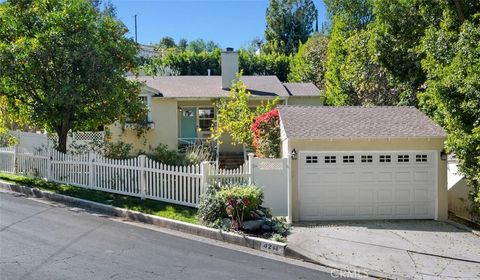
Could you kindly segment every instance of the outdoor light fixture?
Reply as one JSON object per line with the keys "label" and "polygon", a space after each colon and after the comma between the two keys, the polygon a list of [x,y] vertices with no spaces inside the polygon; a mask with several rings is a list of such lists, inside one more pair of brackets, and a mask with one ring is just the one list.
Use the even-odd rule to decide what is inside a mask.
{"label": "outdoor light fixture", "polygon": [[447,154],[445,150],[442,150],[440,154],[442,160],[447,160]]}
{"label": "outdoor light fixture", "polygon": [[181,107],[178,107],[179,112],[182,112],[183,111]]}
{"label": "outdoor light fixture", "polygon": [[298,155],[297,154],[296,148],[295,150],[294,148],[291,152],[291,158],[292,160],[296,160]]}

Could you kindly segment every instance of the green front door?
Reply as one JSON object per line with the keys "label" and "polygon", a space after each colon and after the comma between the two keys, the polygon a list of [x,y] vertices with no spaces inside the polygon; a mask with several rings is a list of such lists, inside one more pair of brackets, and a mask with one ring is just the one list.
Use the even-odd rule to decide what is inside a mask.
{"label": "green front door", "polygon": [[[183,138],[183,141],[190,142],[187,140],[191,140],[193,142],[194,142],[194,138],[197,138],[197,115],[196,108],[194,107],[183,107],[181,113],[181,138]],[[184,139],[186,138],[191,138],[189,139]]]}

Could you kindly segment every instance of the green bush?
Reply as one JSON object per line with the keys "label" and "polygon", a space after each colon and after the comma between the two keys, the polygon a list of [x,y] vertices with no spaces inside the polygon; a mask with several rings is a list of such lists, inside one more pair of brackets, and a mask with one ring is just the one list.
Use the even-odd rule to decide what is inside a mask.
{"label": "green bush", "polygon": [[263,193],[262,189],[256,186],[252,185],[230,185],[232,186],[225,187],[220,190],[217,195],[221,198],[224,203],[227,203],[228,200],[238,200],[247,201],[245,211],[245,213],[250,213],[250,211],[256,210],[260,207],[263,202]]}
{"label": "green bush", "polygon": [[110,142],[105,143],[104,147],[103,148],[103,155],[108,158],[115,159],[127,159],[133,157],[132,152],[132,148],[133,148],[132,144],[130,144],[119,141],[119,142],[114,143]]}
{"label": "green bush", "polygon": [[156,148],[152,149],[147,155],[148,157],[152,159],[160,162],[164,164],[173,165],[177,165],[181,162],[175,150],[170,150],[167,145],[163,144],[159,144]]}
{"label": "green bush", "polygon": [[[263,191],[259,187],[251,185],[243,185],[221,186],[211,185],[201,197],[198,209],[198,216],[203,223],[210,224],[219,223],[224,218],[229,217],[226,210],[230,200],[231,201],[242,201],[242,212],[245,213],[245,217],[249,217],[249,211],[258,210],[263,201]],[[242,221],[239,221],[241,225]]]}
{"label": "green bush", "polygon": [[215,185],[210,185],[207,189],[205,193],[200,196],[200,199],[197,214],[202,223],[207,224],[207,225],[216,223],[227,216],[225,210],[225,204],[223,200],[217,195],[220,189],[221,188]]}

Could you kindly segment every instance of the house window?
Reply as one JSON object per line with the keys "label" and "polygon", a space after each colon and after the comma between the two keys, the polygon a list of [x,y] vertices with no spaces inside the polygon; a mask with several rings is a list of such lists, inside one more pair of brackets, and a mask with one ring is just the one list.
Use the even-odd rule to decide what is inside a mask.
{"label": "house window", "polygon": [[361,158],[361,162],[364,163],[372,163],[373,161],[373,156],[371,155],[362,155]]}
{"label": "house window", "polygon": [[318,163],[318,157],[316,156],[307,156],[306,159],[306,163]]}
{"label": "house window", "polygon": [[324,159],[325,163],[336,163],[336,156],[325,156]]}
{"label": "house window", "polygon": [[401,162],[409,162],[409,155],[398,155],[398,160],[399,164]]}
{"label": "house window", "polygon": [[391,155],[380,155],[379,160],[379,162],[383,163],[387,163],[391,162]]}
{"label": "house window", "polygon": [[352,155],[348,155],[350,156],[343,156],[343,163],[354,163],[354,156]]}
{"label": "house window", "polygon": [[428,160],[428,159],[427,155],[425,155],[421,154],[423,155],[416,155],[416,162],[427,162]]}
{"label": "house window", "polygon": [[206,131],[210,131],[211,127],[212,127],[215,116],[215,112],[214,108],[199,108],[198,110],[199,126],[200,130],[204,132]]}
{"label": "house window", "polygon": [[[137,98],[139,98],[140,102],[144,104],[147,108],[147,115],[145,119],[145,121],[149,127],[153,127],[153,121],[151,111],[151,96],[149,95],[141,95]],[[129,125],[126,127],[131,127],[135,126],[135,121],[131,119],[127,118],[126,123]]]}

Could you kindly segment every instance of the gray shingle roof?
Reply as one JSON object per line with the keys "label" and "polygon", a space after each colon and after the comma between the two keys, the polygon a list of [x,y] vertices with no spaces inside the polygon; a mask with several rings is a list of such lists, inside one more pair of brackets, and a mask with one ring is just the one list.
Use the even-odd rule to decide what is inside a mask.
{"label": "gray shingle roof", "polygon": [[[149,87],[158,91],[160,96],[171,98],[190,98],[194,97],[205,98],[211,98],[226,97],[229,91],[222,88],[222,83],[221,76],[158,76],[154,77],[148,76],[140,76],[138,77],[130,76],[129,79],[136,80],[144,83]],[[286,89],[276,76],[242,76],[241,79],[253,96],[276,96],[285,97],[290,95]]]}
{"label": "gray shingle roof", "polygon": [[307,83],[309,82],[305,83],[284,83],[284,85],[287,90],[291,96],[320,96],[320,90],[312,83]]}
{"label": "gray shingle roof", "polygon": [[414,107],[399,106],[397,107],[383,106],[379,107],[337,107],[315,106],[278,106],[281,120],[288,138],[303,138],[307,139],[324,138],[392,138],[425,137],[445,137],[446,133],[440,126],[432,122],[429,118]]}

